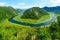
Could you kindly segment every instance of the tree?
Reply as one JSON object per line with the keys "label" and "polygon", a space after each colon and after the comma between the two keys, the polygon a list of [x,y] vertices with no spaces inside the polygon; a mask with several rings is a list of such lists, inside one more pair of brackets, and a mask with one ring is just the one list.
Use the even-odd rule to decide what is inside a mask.
{"label": "tree", "polygon": [[56,22],[52,22],[51,26],[49,27],[52,40],[59,38],[60,38],[60,36],[58,38],[58,35],[60,35],[59,33],[60,32],[59,29],[60,31],[58,24]]}
{"label": "tree", "polygon": [[40,28],[38,32],[37,33],[37,40],[51,40],[50,35],[50,34],[47,29],[48,28],[43,27],[45,28]]}
{"label": "tree", "polygon": [[60,27],[60,16],[57,16],[57,22]]}

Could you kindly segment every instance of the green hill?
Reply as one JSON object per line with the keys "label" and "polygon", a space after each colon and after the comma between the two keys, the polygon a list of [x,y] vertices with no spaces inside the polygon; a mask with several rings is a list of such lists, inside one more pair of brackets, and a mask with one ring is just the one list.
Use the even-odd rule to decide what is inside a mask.
{"label": "green hill", "polygon": [[40,17],[44,15],[48,15],[47,11],[44,10],[44,9],[37,7],[32,7],[34,8],[27,9],[23,14],[21,17],[21,18],[30,19],[40,19]]}
{"label": "green hill", "polygon": [[13,16],[15,16],[18,11],[13,8],[9,6],[8,7],[4,6],[0,6],[0,21],[6,19],[4,18],[9,18]]}
{"label": "green hill", "polygon": [[23,15],[14,17],[13,19],[19,21],[20,22],[24,22],[28,23],[35,24],[43,22],[50,20],[50,17],[48,12],[41,8],[37,7],[33,7],[33,8],[28,9],[23,12]]}

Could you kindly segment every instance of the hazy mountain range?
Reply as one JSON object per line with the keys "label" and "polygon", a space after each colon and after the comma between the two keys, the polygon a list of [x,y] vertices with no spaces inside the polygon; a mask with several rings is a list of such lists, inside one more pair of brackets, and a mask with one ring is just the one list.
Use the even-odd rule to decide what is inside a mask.
{"label": "hazy mountain range", "polygon": [[[59,12],[60,10],[60,6],[55,6],[57,7],[46,7],[42,8],[49,12]],[[16,10],[22,11],[23,10],[27,10],[25,9],[18,9]]]}
{"label": "hazy mountain range", "polygon": [[57,7],[44,7],[43,9],[47,10],[49,12],[56,12],[60,11],[60,6],[55,6]]}

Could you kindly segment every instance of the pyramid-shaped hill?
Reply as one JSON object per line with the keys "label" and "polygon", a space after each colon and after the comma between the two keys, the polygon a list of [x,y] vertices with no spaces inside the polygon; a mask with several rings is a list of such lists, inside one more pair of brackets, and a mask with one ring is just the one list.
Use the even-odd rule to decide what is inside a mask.
{"label": "pyramid-shaped hill", "polygon": [[41,16],[45,15],[49,15],[48,12],[41,8],[37,7],[33,7],[33,8],[28,9],[25,11],[24,12],[22,16],[21,17],[21,18],[28,19],[40,19]]}

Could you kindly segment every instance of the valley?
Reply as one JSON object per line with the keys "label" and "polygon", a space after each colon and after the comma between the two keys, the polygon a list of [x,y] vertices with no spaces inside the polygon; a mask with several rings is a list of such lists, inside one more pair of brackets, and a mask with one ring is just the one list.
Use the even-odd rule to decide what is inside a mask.
{"label": "valley", "polygon": [[[29,11],[26,11],[29,12],[26,14],[26,12],[25,12],[25,14],[24,13],[22,15],[17,14],[20,13],[19,11],[11,7],[2,7],[0,8],[0,40],[53,40],[53,39],[58,39],[59,40],[60,37],[60,17],[59,14],[55,14],[54,12],[48,12],[48,11],[44,11],[44,8],[43,11],[41,11],[42,9],[36,8],[37,10],[34,10],[34,8],[33,8],[33,12],[30,11],[31,9],[29,9]],[[35,11],[37,12],[37,14],[40,14],[36,16],[36,14]],[[8,10],[8,9],[10,9]],[[29,15],[31,15],[29,16]],[[23,16],[21,17],[21,16]],[[22,17],[24,17],[22,18]],[[28,10],[28,9],[27,9]],[[38,9],[39,9],[39,10]],[[40,10],[40,11],[39,11]],[[31,12],[31,13],[30,13]],[[29,14],[28,13],[29,13]],[[28,15],[27,14],[28,14]],[[32,16],[31,16],[32,15]],[[27,16],[28,16],[28,17]],[[33,18],[32,17],[33,17]],[[52,35],[53,34],[53,35]]]}

